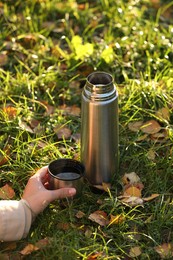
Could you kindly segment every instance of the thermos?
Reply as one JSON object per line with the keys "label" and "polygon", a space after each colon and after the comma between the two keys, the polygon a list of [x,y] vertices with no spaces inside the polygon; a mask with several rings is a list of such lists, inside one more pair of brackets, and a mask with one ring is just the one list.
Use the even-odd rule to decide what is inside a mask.
{"label": "thermos", "polygon": [[119,142],[118,112],[118,95],[113,79],[111,75],[107,73],[98,71],[93,73],[88,76],[82,94],[81,119],[81,160],[85,167],[86,173],[86,178],[90,184],[94,186],[101,185],[104,183],[111,183],[114,175],[116,175],[118,170],[119,152],[118,146]]}

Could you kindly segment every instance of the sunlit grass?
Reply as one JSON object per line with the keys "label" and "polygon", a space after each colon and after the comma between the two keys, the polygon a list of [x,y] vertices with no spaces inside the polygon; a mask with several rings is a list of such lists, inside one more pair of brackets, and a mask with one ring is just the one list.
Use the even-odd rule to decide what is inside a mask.
{"label": "sunlit grass", "polygon": [[[27,238],[16,243],[16,249],[8,249],[11,258],[19,257],[19,252],[28,243],[34,244],[44,238],[50,238],[50,243],[41,250],[33,252],[27,259],[78,259],[89,260],[92,255],[94,259],[124,259],[130,255],[131,248],[139,247],[142,253],[135,259],[160,259],[159,254],[155,252],[155,247],[173,241],[172,225],[173,203],[172,199],[173,131],[173,26],[173,21],[169,16],[172,11],[172,1],[167,1],[165,6],[161,0],[160,9],[156,9],[149,0],[141,1],[108,0],[94,1],[77,1],[39,0],[23,2],[19,1],[1,1],[0,8],[2,15],[0,19],[0,124],[0,158],[7,157],[6,162],[1,165],[0,181],[1,187],[7,183],[11,185],[15,191],[15,199],[20,199],[27,180],[37,169],[48,164],[56,158],[75,158],[80,159],[80,142],[74,138],[74,134],[79,134],[81,125],[80,114],[75,110],[69,113],[69,108],[76,106],[80,108],[81,102],[81,92],[88,74],[95,70],[103,70],[112,74],[119,93],[120,162],[119,175],[115,177],[111,191],[107,193],[93,193],[86,184],[82,197],[71,201],[57,201],[53,203],[41,214],[36,219]],[[147,202],[142,206],[131,207],[121,203],[118,198],[123,188],[121,180],[122,174],[131,172],[135,172],[139,175],[144,186],[143,193],[144,198],[155,193],[161,194],[154,200]],[[147,138],[142,139],[143,133],[139,131],[133,132],[128,128],[130,122],[146,121],[152,119],[160,122],[162,129],[167,131],[167,138],[161,142]],[[88,219],[89,215],[97,209],[106,212],[108,216],[123,215],[123,222],[102,227]],[[163,107],[169,109],[170,120],[158,119],[156,112]],[[57,131],[61,126],[65,126],[72,132],[68,138],[58,138]],[[84,217],[78,219],[75,214],[80,211],[84,212]],[[0,254],[4,257],[4,244],[0,243]],[[155,155],[154,160],[149,157],[149,150]]]}

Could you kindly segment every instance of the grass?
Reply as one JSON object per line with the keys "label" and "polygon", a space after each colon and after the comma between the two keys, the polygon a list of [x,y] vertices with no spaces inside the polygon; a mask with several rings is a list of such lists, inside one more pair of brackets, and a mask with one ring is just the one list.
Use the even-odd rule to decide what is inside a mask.
{"label": "grass", "polygon": [[[15,191],[15,199],[19,199],[29,177],[36,169],[48,164],[52,159],[64,157],[80,158],[80,143],[74,140],[74,134],[80,133],[80,115],[75,109],[80,106],[81,93],[87,75],[95,70],[107,71],[113,75],[119,94],[120,159],[120,165],[119,174],[116,178],[111,192],[102,194],[94,193],[86,186],[82,197],[73,201],[56,202],[52,204],[41,214],[36,219],[27,238],[16,243],[14,248],[10,249],[9,243],[0,243],[0,249],[1,257],[11,257],[7,259],[19,258],[20,252],[28,243],[35,244],[43,238],[50,238],[50,244],[24,257],[28,259],[81,259],[85,260],[94,259],[131,259],[129,255],[131,248],[140,247],[142,253],[135,259],[160,259],[159,254],[155,251],[155,247],[172,241],[173,211],[173,174],[172,170],[173,164],[173,49],[173,21],[171,17],[173,2],[169,1],[158,3],[157,8],[150,0],[136,1],[114,0],[86,1],[59,1],[37,0],[24,2],[19,0],[14,2],[10,1],[0,1],[0,33],[0,144],[1,160],[5,155],[9,158],[1,165],[0,182],[1,186],[9,182]],[[144,185],[143,196],[149,196],[154,193],[159,193],[159,197],[141,206],[131,207],[123,205],[117,198],[122,190],[121,176],[130,172],[136,172]],[[138,141],[142,135],[141,131],[133,132],[128,127],[129,123],[142,120],[146,121],[151,119],[158,120],[155,113],[162,107],[168,108],[171,119],[159,121],[163,129],[168,130],[168,138],[159,142],[148,139]],[[115,216],[121,214],[125,220],[118,224],[102,227],[88,219],[89,215],[96,210],[101,210]],[[56,129],[60,126],[65,126],[72,131],[67,138],[58,139]],[[85,212],[85,216],[79,220],[75,215],[79,211]],[[149,158],[148,153],[151,149],[156,155],[154,159]],[[64,104],[66,106],[65,111],[61,111]]]}

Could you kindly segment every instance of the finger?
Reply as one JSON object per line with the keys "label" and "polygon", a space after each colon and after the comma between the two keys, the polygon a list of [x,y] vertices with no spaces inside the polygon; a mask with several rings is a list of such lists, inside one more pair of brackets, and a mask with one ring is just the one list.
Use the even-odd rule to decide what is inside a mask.
{"label": "finger", "polygon": [[60,189],[49,191],[51,194],[51,201],[55,200],[56,199],[60,199],[68,197],[71,197],[75,195],[76,193],[76,189],[74,188],[60,188]]}
{"label": "finger", "polygon": [[45,166],[43,167],[37,171],[35,175],[34,176],[38,177],[40,180],[44,182],[44,179],[47,178],[46,175],[48,170],[48,166]]}

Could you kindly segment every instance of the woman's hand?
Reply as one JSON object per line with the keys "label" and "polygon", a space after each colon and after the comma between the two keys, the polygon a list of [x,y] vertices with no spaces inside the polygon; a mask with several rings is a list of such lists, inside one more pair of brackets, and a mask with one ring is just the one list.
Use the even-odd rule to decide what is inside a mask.
{"label": "woman's hand", "polygon": [[76,193],[76,189],[74,188],[63,188],[55,190],[49,190],[45,188],[48,187],[48,174],[47,170],[47,166],[38,170],[35,175],[34,175],[29,179],[24,191],[22,198],[27,201],[30,207],[34,214],[38,214],[44,210],[51,202],[57,199],[61,199],[67,197],[71,197],[75,195]]}

